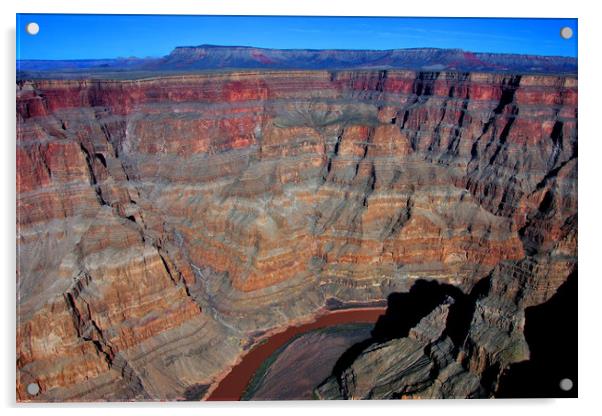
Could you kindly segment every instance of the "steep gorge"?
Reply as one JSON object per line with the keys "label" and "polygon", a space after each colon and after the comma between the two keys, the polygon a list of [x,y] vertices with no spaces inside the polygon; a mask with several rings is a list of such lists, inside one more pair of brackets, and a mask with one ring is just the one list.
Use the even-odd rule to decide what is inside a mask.
{"label": "steep gorge", "polygon": [[[476,283],[487,277],[490,287],[475,309],[460,366],[472,374],[499,371],[530,356],[523,334],[524,309],[548,301],[577,267],[577,78],[570,76],[355,70],[351,71],[256,71],[215,73],[134,80],[59,80],[20,81],[17,85],[17,234],[18,252],[17,397],[21,400],[162,400],[183,398],[189,390],[215,384],[263,332],[312,318],[334,300],[343,304],[382,302],[393,292],[407,292],[418,279],[432,279],[470,293]],[[24,390],[31,381],[39,384],[42,393],[32,399]]]}

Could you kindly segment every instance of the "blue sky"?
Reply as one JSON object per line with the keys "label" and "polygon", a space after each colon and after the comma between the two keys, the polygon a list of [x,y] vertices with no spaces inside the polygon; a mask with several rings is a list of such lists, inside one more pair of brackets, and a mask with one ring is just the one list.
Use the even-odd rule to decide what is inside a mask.
{"label": "blue sky", "polygon": [[[456,48],[477,52],[515,53],[545,55],[577,56],[577,19],[443,18],[298,17],[238,16],[100,15],[20,14],[17,17],[17,59],[70,59],[165,56],[175,47],[205,44],[254,46],[270,48],[359,49],[387,49],[421,47]],[[571,40],[563,40],[558,33],[563,26],[570,26],[575,34]],[[25,26],[30,22],[39,23],[40,31],[35,37],[25,33]]]}

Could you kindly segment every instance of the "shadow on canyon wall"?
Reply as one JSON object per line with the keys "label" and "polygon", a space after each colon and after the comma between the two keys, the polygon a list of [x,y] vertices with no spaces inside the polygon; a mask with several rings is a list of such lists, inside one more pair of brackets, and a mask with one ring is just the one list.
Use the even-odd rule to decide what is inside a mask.
{"label": "shadow on canyon wall", "polygon": [[[578,317],[577,270],[575,270],[549,301],[543,304],[527,308],[525,312],[525,337],[529,346],[531,356],[529,360],[511,365],[500,379],[498,391],[496,397],[512,398],[510,397],[530,398],[559,397],[574,398],[578,397],[577,381],[578,361]],[[567,378],[573,381],[573,388],[568,391],[563,391],[560,387],[560,381]]]}
{"label": "shadow on canyon wall", "polygon": [[[576,269],[549,302],[525,309],[525,336],[531,352],[531,359],[510,366],[500,377],[495,397],[513,398],[577,397],[577,273]],[[479,281],[468,295],[456,287],[448,284],[441,284],[435,281],[417,280],[408,293],[393,293],[389,295],[386,313],[379,318],[369,338],[352,346],[339,358],[334,367],[332,375],[339,379],[343,373],[359,356],[370,345],[408,336],[410,330],[424,317],[444,301],[448,296],[454,299],[454,303],[450,308],[445,333],[452,339],[457,349],[462,346],[467,336],[477,300],[486,295],[491,280],[487,277]],[[488,389],[493,389],[499,368],[491,368],[492,375],[483,374],[482,384]],[[570,391],[563,391],[560,387],[560,380],[568,377],[574,384]]]}
{"label": "shadow on canyon wall", "polygon": [[453,298],[454,302],[448,315],[446,332],[457,347],[462,345],[467,335],[474,310],[476,300],[485,294],[489,286],[489,276],[479,281],[468,295],[455,286],[422,279],[416,281],[409,291],[405,293],[393,293],[388,296],[386,313],[380,317],[371,333],[371,337],[352,346],[341,356],[334,366],[332,375],[339,378],[345,369],[349,367],[367,347],[375,343],[382,343],[394,339],[408,336],[410,329],[416,326],[420,320],[444,302],[447,297]]}

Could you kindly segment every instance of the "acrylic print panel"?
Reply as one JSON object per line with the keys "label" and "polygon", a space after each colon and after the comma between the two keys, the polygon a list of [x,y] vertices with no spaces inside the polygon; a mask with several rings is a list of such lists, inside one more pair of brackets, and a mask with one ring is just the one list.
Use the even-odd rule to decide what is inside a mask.
{"label": "acrylic print panel", "polygon": [[19,401],[121,401],[577,397],[577,21],[573,19],[514,19],[204,16],[51,15],[17,15],[17,368],[16,393]]}

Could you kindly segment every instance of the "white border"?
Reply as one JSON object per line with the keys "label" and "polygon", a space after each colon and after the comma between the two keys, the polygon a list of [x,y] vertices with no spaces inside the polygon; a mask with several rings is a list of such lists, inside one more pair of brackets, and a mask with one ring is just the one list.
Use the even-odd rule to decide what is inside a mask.
{"label": "white border", "polygon": [[[356,415],[410,412],[415,414],[462,415],[469,413],[495,415],[530,411],[550,415],[594,414],[602,408],[599,403],[601,382],[599,350],[601,343],[599,314],[602,294],[601,271],[602,232],[599,221],[602,198],[599,190],[602,177],[602,140],[600,136],[602,113],[602,63],[600,58],[602,22],[593,2],[555,1],[528,2],[524,0],[474,1],[429,0],[425,1],[381,0],[369,1],[341,0],[174,0],[153,2],[146,0],[21,0],[9,5],[1,3],[3,28],[2,65],[3,94],[0,100],[3,132],[1,139],[0,166],[3,221],[0,254],[5,273],[2,277],[3,317],[0,345],[2,349],[2,372],[0,379],[2,405],[8,408],[7,413],[55,415],[72,414],[142,413],[150,415],[163,415],[167,412],[181,412],[185,414],[232,414],[233,410],[250,415],[304,415],[309,412],[323,414],[342,413]],[[235,403],[211,403],[75,405],[27,406],[15,404],[15,106],[14,80],[15,76],[15,16],[16,12],[43,13],[217,14],[393,16],[518,17],[579,17],[579,207],[579,320],[579,400],[524,400],[460,401],[319,403],[313,402]]]}

